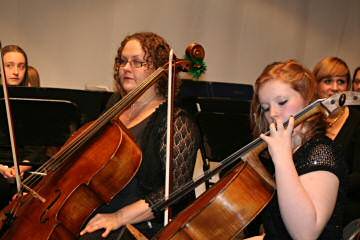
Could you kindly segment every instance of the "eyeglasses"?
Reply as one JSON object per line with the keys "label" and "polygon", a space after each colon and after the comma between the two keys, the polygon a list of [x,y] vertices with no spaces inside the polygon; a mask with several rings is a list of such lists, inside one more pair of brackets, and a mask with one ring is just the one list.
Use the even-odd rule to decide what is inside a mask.
{"label": "eyeglasses", "polygon": [[134,59],[136,60],[130,60],[130,61],[126,59],[120,59],[118,63],[119,65],[119,67],[124,68],[128,62],[132,68],[140,68],[144,66],[146,66],[147,63],[144,61]]}

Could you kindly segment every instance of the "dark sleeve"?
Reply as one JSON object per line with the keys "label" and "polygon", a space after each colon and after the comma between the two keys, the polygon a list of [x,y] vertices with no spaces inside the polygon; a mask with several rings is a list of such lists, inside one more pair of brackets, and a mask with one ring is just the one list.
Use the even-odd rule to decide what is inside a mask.
{"label": "dark sleeve", "polygon": [[[175,191],[186,183],[192,180],[193,172],[195,164],[197,151],[199,144],[199,134],[196,126],[194,122],[183,110],[178,110],[175,115],[174,120],[174,147],[173,154],[174,152],[173,171],[173,191]],[[162,171],[165,172],[166,152],[166,127],[160,129],[160,149],[161,163]],[[145,199],[152,205],[152,203],[156,203],[164,198],[164,187],[161,187],[158,191],[150,193]]]}
{"label": "dark sleeve", "polygon": [[44,163],[48,158],[46,155],[46,147],[44,146],[25,146],[21,148],[20,149],[20,159],[23,161],[29,161],[37,165],[40,165]]}
{"label": "dark sleeve", "polygon": [[355,130],[353,137],[353,152],[352,156],[351,161],[348,165],[349,170],[348,168],[349,173],[347,181],[348,181],[348,189],[347,189],[349,194],[353,193],[357,193],[357,195],[360,191],[360,126],[359,124]]}
{"label": "dark sleeve", "polygon": [[320,137],[322,138],[317,138],[311,141],[305,145],[304,151],[305,157],[301,158],[303,160],[296,164],[299,164],[297,168],[299,175],[302,175],[314,171],[328,171],[334,173],[341,181],[344,175],[345,165],[341,156],[337,153],[335,145],[329,138],[325,137]]}

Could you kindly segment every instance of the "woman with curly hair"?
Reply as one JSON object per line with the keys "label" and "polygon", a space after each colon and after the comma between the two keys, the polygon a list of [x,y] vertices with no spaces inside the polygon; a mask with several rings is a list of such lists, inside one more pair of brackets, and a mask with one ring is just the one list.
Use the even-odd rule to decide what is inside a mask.
{"label": "woman with curly hair", "polygon": [[[143,153],[143,159],[139,170],[134,178],[113,200],[109,206],[102,207],[88,223],[81,233],[81,239],[98,239],[102,237],[116,238],[119,234],[121,227],[127,224],[134,224],[146,237],[152,237],[162,226],[162,218],[160,213],[151,211],[151,205],[164,198],[164,189],[166,149],[166,114],[167,106],[165,98],[167,90],[167,78],[162,78],[155,85],[151,87],[134,103],[119,116],[122,123],[128,128],[135,138]],[[122,41],[117,53],[114,66],[114,78],[116,85],[117,94],[110,99],[109,107],[122,97],[135,89],[159,67],[164,65],[168,61],[170,48],[167,42],[160,36],[150,32],[140,32],[128,36]],[[174,152],[172,177],[173,175],[173,190],[177,189],[192,179],[193,172],[199,140],[197,128],[185,111],[179,108],[174,109]],[[174,212],[184,207],[187,200],[191,200],[191,195],[173,207]]]}

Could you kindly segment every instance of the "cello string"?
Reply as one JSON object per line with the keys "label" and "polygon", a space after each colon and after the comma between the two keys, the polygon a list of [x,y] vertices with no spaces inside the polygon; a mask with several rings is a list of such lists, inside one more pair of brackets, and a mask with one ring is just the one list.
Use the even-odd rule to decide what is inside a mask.
{"label": "cello string", "polygon": [[[219,163],[223,163],[218,167],[220,168],[214,169],[215,170],[205,172],[201,178],[201,176],[197,179],[199,180],[191,181],[190,181],[181,188],[175,191],[169,196],[169,200],[173,199],[173,198],[179,194],[179,192],[186,191],[189,187],[191,191],[192,190],[196,184],[200,185],[202,183],[206,180],[210,178],[218,172],[219,172],[227,166],[231,164],[240,157],[240,156],[242,152],[241,150],[252,147],[254,143],[252,142],[253,143],[249,144],[243,148],[222,161]],[[62,161],[59,161],[56,157],[55,159],[57,164],[61,164],[58,162],[62,162],[70,156],[80,147],[80,144],[70,144],[67,148],[61,149],[63,153],[61,153],[59,159]],[[114,112],[115,107],[111,108],[108,115],[112,116],[112,112]],[[31,176],[33,177],[29,179],[39,179],[42,177],[40,176]],[[106,114],[99,118],[99,119],[104,118],[106,120],[107,116]],[[84,140],[80,137],[75,140],[77,140],[78,139],[81,144],[82,140]],[[46,165],[50,166],[52,164],[45,164],[44,170],[45,168],[46,170]],[[97,124],[95,124],[95,126],[100,126]],[[86,143],[87,139],[85,139]],[[28,183],[28,179],[26,179],[27,181]],[[130,92],[128,95],[131,94]]]}
{"label": "cello string", "polygon": [[[87,128],[76,137],[68,144],[67,144],[62,148],[52,157],[44,164],[37,170],[40,172],[47,172],[50,170],[55,170],[61,166],[70,157],[82,146],[92,138],[102,127],[119,114],[120,111],[124,110],[125,107],[134,100],[134,97],[139,95],[143,91],[145,91],[144,88],[154,82],[158,76],[162,73],[164,69],[160,67],[155,71],[148,77],[149,81],[144,81],[140,83],[140,87],[136,89],[128,94],[121,100],[102,115],[96,120]],[[31,186],[32,185],[39,180],[42,176],[31,175],[25,180],[24,184]]]}
{"label": "cello string", "polygon": [[[151,208],[154,210],[161,210],[167,206],[172,204],[178,200],[183,196],[193,190],[198,186],[208,180],[216,174],[235,163],[237,162],[245,161],[241,157],[246,153],[261,145],[265,143],[261,138],[257,138],[251,142],[224,159],[224,160],[220,161],[220,164],[212,170],[208,170],[194,180],[189,181],[181,187],[176,190],[170,195],[168,200],[162,200],[152,205]],[[321,100],[317,100],[311,104],[306,107],[295,115],[294,118],[297,119],[305,115],[306,113],[315,108],[318,107]],[[284,124],[285,128],[287,126],[289,121],[286,121]],[[269,131],[264,134],[268,136]]]}

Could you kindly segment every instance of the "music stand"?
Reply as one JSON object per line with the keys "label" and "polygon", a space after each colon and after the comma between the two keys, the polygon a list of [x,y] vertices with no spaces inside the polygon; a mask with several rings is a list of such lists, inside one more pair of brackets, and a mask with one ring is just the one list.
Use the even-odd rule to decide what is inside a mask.
{"label": "music stand", "polygon": [[[105,105],[112,93],[110,92],[89,91],[85,90],[67,89],[55,88],[43,87],[39,88],[18,86],[12,86],[8,88],[10,97],[15,98],[49,99],[58,100],[62,100],[69,101],[75,104],[79,110],[81,118],[81,125],[90,121],[97,119],[100,113],[104,112]],[[0,91],[0,97],[4,97],[2,91]]]}
{"label": "music stand", "polygon": [[[63,145],[73,131],[79,127],[80,123],[80,113],[76,104],[72,102],[64,100],[39,99],[31,98],[10,98],[10,103],[12,111],[17,144],[20,146],[32,145],[39,146],[59,146]],[[1,144],[9,144],[9,134],[5,108],[4,99],[0,98],[0,110]]]}
{"label": "music stand", "polygon": [[[201,140],[200,148],[203,161],[203,170],[206,171],[210,168],[210,162],[220,162],[234,152],[247,144],[251,141],[250,120],[250,100],[243,100],[228,98],[209,98],[199,97],[194,100],[197,110],[195,117],[200,130]],[[207,182],[205,186],[209,187],[209,182]]]}

